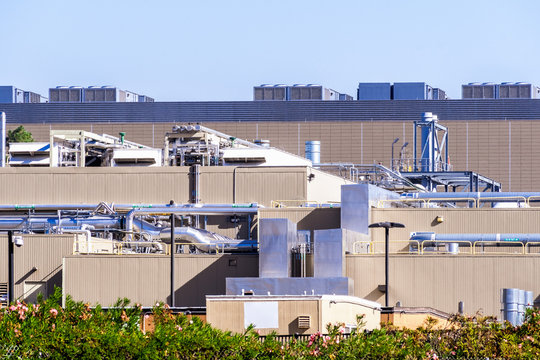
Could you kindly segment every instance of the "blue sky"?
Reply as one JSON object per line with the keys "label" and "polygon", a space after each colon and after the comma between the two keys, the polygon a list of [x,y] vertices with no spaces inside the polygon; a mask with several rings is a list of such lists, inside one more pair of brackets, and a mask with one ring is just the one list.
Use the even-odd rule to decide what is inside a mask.
{"label": "blue sky", "polygon": [[5,0],[0,2],[0,85],[12,85],[47,96],[49,87],[60,85],[111,85],[154,97],[157,101],[191,101],[252,100],[252,86],[264,83],[317,83],[354,96],[358,82],[424,81],[447,92],[451,98],[460,98],[460,84],[471,82],[525,81],[540,85],[540,27],[538,23],[540,1],[474,1],[397,1],[254,0],[248,1],[82,0]]}

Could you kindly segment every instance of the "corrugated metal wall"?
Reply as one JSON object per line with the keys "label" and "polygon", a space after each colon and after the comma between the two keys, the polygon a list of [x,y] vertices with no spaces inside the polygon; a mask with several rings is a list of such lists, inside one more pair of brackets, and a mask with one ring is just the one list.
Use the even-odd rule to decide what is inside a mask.
{"label": "corrugated metal wall", "polygon": [[[146,203],[163,204],[173,200],[177,203],[189,203],[191,194],[190,190],[189,167],[167,167],[155,168],[133,167],[115,168],[10,168],[0,169],[0,181],[3,185],[0,189],[0,197],[5,204],[77,204],[81,203],[96,204],[102,201],[118,203]],[[257,202],[269,207],[272,200],[288,199],[297,200],[306,200],[307,192],[307,177],[306,168],[302,167],[253,169],[249,168],[213,167],[202,167],[201,172],[201,199],[203,203],[233,203],[233,193],[237,203],[246,203]],[[335,185],[339,187],[339,180]]]}
{"label": "corrugated metal wall", "polygon": [[[390,221],[403,223],[405,228],[395,228],[390,231],[390,240],[409,240],[411,232],[428,231],[445,234],[460,233],[540,233],[540,208],[520,209],[485,209],[479,208],[477,209],[372,209],[372,222]],[[372,229],[373,240],[384,241],[384,231]],[[444,221],[440,224],[435,221],[436,216],[443,217]]]}
{"label": "corrugated metal wall", "polygon": [[[54,286],[62,287],[62,260],[63,256],[72,255],[73,247],[74,235],[57,235],[53,236],[37,235],[29,235],[23,235],[24,246],[14,248],[14,258],[15,286],[14,290],[16,298],[25,299],[24,288],[25,282],[42,282],[46,283],[47,292],[50,294],[54,291]],[[7,235],[0,235],[0,259],[2,259],[0,269],[0,282],[8,282],[8,258]],[[31,269],[35,267],[35,272]]]}
{"label": "corrugated metal wall", "polygon": [[[158,301],[170,302],[170,257],[165,255],[134,256],[67,256],[64,261],[64,290],[76,300],[101,304],[105,306],[112,305],[119,298],[127,297],[134,303],[139,303],[144,306],[152,306]],[[234,255],[226,254],[197,256],[193,255],[177,255],[175,259],[176,303],[180,306],[205,306],[205,295],[216,295],[225,294],[225,277],[258,277],[258,255]]]}
{"label": "corrugated metal wall", "polygon": [[[389,261],[389,305],[394,306],[398,300],[404,307],[427,306],[451,313],[458,313],[458,301],[464,301],[465,313],[473,315],[478,311],[486,315],[500,316],[500,289],[505,288],[518,288],[533,291],[535,298],[540,294],[540,285],[537,280],[537,270],[540,265],[540,256],[494,256],[490,255],[476,256],[411,256],[406,255],[398,256],[391,255]],[[375,256],[347,255],[346,276],[353,278],[355,286],[354,295],[364,298],[384,303],[384,294],[377,289],[378,285],[384,284],[384,255]]]}
{"label": "corrugated metal wall", "polygon": [[[399,150],[406,141],[410,144],[404,149],[404,157],[413,157],[413,121],[357,121],[327,121],[287,122],[283,121],[241,122],[208,121],[204,125],[240,138],[251,140],[258,138],[269,139],[272,146],[304,157],[304,141],[313,140],[321,140],[321,162],[339,162],[371,164],[381,162],[389,166],[391,158],[391,144],[396,137],[401,139],[395,146],[395,159],[399,158]],[[534,143],[535,134],[540,133],[540,121],[520,120],[503,121],[497,120],[473,121],[454,120],[440,122],[449,128],[449,150],[450,162],[455,170],[471,170],[501,182],[505,191],[527,191],[538,190],[536,180],[540,175],[540,157],[536,155]],[[170,131],[173,123],[157,123],[104,123],[24,124],[38,141],[49,141],[49,129],[81,129],[95,132],[116,135],[121,131],[126,132],[129,140],[161,148],[165,132]],[[9,124],[8,129],[14,129],[18,124]]]}

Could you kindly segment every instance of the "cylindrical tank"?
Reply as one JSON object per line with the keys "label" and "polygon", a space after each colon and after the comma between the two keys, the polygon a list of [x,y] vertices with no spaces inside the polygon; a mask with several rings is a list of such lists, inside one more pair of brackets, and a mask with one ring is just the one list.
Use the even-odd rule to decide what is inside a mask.
{"label": "cylindrical tank", "polygon": [[526,308],[532,308],[534,304],[534,296],[532,291],[526,291],[525,294],[525,304]]}
{"label": "cylindrical tank", "polygon": [[305,144],[305,157],[309,160],[311,160],[313,164],[320,164],[320,141],[306,141]]}
{"label": "cylindrical tank", "polygon": [[459,243],[447,243],[446,245],[446,249],[447,253],[454,255],[457,255],[459,252]]}
{"label": "cylindrical tank", "polygon": [[513,288],[503,288],[502,299],[503,306],[502,311],[504,320],[509,321],[512,325],[516,326],[522,324],[523,320],[523,303],[525,300],[525,296],[524,291],[519,289]]}

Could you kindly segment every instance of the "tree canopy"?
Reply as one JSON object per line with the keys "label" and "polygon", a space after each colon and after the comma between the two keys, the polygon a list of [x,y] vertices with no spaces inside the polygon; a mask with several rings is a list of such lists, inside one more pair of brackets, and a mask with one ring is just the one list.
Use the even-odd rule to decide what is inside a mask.
{"label": "tree canopy", "polygon": [[9,130],[8,133],[8,142],[12,143],[13,142],[33,142],[34,140],[31,133],[29,132],[21,125],[14,130]]}

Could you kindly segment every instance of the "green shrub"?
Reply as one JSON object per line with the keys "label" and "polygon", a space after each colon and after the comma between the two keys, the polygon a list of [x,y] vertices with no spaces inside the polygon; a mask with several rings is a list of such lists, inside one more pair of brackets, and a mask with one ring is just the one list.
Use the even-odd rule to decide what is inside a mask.
{"label": "green shrub", "polygon": [[399,329],[388,324],[374,331],[363,331],[362,318],[358,319],[359,328],[349,335],[344,334],[344,327],[339,325],[327,327],[327,334],[316,333],[304,341],[294,339],[283,345],[274,334],[261,339],[256,330],[251,327],[242,334],[234,334],[215,329],[199,319],[173,315],[166,305],[158,304],[153,308],[155,327],[153,332],[142,332],[140,325],[142,310],[139,305],[131,306],[127,299],[119,300],[112,308],[105,310],[98,306],[94,308],[67,297],[65,309],[60,306],[62,295],[59,288],[48,300],[39,299],[37,305],[16,302],[0,311],[0,358],[27,359],[41,358],[58,359],[72,358],[83,359],[260,359],[310,359],[314,358],[333,359],[374,359],[501,358],[540,358],[540,313],[536,310],[528,310],[523,326],[513,327],[508,323],[502,324],[489,317],[453,317],[446,329],[435,329],[433,320],[426,322],[425,326],[417,330]]}

